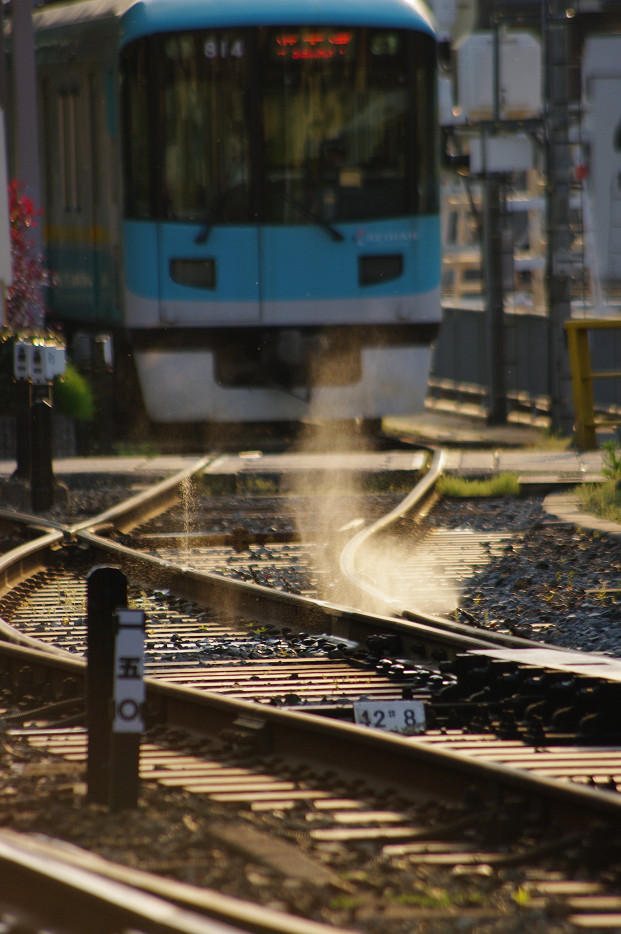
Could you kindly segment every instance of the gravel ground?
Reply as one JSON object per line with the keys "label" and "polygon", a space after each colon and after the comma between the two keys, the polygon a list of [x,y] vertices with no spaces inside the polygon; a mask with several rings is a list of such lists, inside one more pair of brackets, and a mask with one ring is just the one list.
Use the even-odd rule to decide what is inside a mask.
{"label": "gravel ground", "polygon": [[481,572],[470,578],[463,590],[459,618],[557,646],[621,657],[621,604],[620,599],[621,539],[562,524],[550,517],[544,510],[540,498],[474,501],[444,500],[433,514],[433,521],[444,526],[496,531],[508,528],[515,531],[516,537],[500,557],[493,558]]}
{"label": "gravel ground", "polygon": [[[98,514],[166,477],[152,473],[141,478],[138,474],[118,475],[112,478],[97,474],[72,474],[56,479],[53,495],[53,504],[51,509],[37,513],[42,518],[69,524]],[[32,513],[32,498],[30,484],[18,479],[11,478],[0,480],[0,502],[4,510]]]}

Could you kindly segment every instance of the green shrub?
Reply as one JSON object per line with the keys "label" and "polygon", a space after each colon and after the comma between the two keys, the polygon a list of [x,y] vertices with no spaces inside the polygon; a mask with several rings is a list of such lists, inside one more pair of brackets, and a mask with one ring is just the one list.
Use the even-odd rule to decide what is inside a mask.
{"label": "green shrub", "polygon": [[64,374],[54,379],[53,400],[55,409],[61,413],[73,418],[78,421],[91,421],[95,413],[95,405],[92,390],[85,377],[76,370],[71,364],[67,364]]}

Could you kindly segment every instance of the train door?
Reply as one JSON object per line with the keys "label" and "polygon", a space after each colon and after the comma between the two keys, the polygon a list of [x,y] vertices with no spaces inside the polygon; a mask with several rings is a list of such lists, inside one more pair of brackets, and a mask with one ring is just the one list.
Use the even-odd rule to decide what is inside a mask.
{"label": "train door", "polygon": [[272,325],[290,323],[292,302],[296,300],[296,321],[300,324],[370,324],[384,314],[403,323],[417,313],[417,304],[404,296],[437,288],[438,262],[425,263],[421,216],[437,214],[434,129],[435,48],[433,38],[396,29],[329,26],[325,28],[265,28],[261,33],[262,77],[261,98],[264,128],[263,187],[262,213],[265,220],[261,245],[263,317]]}

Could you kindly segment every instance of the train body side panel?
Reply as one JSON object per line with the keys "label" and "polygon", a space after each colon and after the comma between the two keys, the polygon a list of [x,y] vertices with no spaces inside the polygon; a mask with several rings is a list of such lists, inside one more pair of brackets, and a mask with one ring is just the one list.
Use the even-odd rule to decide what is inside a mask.
{"label": "train body side panel", "polygon": [[311,394],[275,386],[229,388],[220,385],[215,381],[213,355],[197,350],[136,352],[136,364],[149,416],[156,422],[173,423],[179,421],[235,421],[244,422],[274,420],[375,418],[390,414],[406,414],[422,410],[424,406],[431,355],[430,344],[399,347],[367,347],[361,353],[361,379],[352,385],[337,387],[326,385],[314,387]]}
{"label": "train body side panel", "polygon": [[[316,227],[293,230],[281,227],[265,227],[262,236],[262,320],[273,325],[300,324],[381,324],[430,320],[439,321],[441,307],[427,308],[422,316],[417,296],[433,291],[440,283],[440,259],[438,247],[438,219],[420,217],[337,225],[345,240],[334,243],[324,231]],[[291,302],[296,302],[295,311],[291,310]]]}
{"label": "train body side panel", "polygon": [[440,305],[418,297],[433,294],[440,282],[439,225],[438,217],[417,217],[339,226],[343,241],[333,241],[327,231],[317,226],[289,227],[213,227],[205,243],[199,242],[201,230],[194,225],[124,222],[124,265],[126,272],[126,323],[130,328],[203,326],[226,327],[259,324],[267,326],[327,326],[440,321]]}
{"label": "train body side panel", "polygon": [[295,4],[288,0],[207,0],[189,0],[182,5],[163,0],[150,0],[146,3],[137,0],[122,17],[122,43],[127,42],[140,36],[159,31],[202,28],[207,21],[214,28],[233,26],[261,26],[286,24],[361,25],[417,29],[432,35],[433,29],[429,12],[425,5],[414,0],[383,0],[382,4],[373,0],[339,0],[338,4],[330,0],[299,0]]}
{"label": "train body side panel", "polygon": [[102,42],[100,59],[93,53],[84,61],[58,63],[49,49],[41,51],[38,72],[42,147],[41,151],[43,191],[45,255],[55,282],[48,298],[52,320],[91,328],[111,327],[121,324],[121,288],[119,210],[119,169],[117,153],[116,100],[112,42]]}

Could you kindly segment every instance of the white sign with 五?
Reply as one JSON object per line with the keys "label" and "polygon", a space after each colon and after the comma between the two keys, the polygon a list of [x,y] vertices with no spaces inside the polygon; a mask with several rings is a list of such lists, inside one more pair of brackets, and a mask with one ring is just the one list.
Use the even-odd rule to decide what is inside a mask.
{"label": "white sign with \u4e94", "polygon": [[144,673],[144,647],[145,615],[143,611],[122,609],[117,611],[117,629],[115,647],[114,686],[114,711],[113,732],[118,733],[141,733],[144,728],[143,709],[145,696]]}

